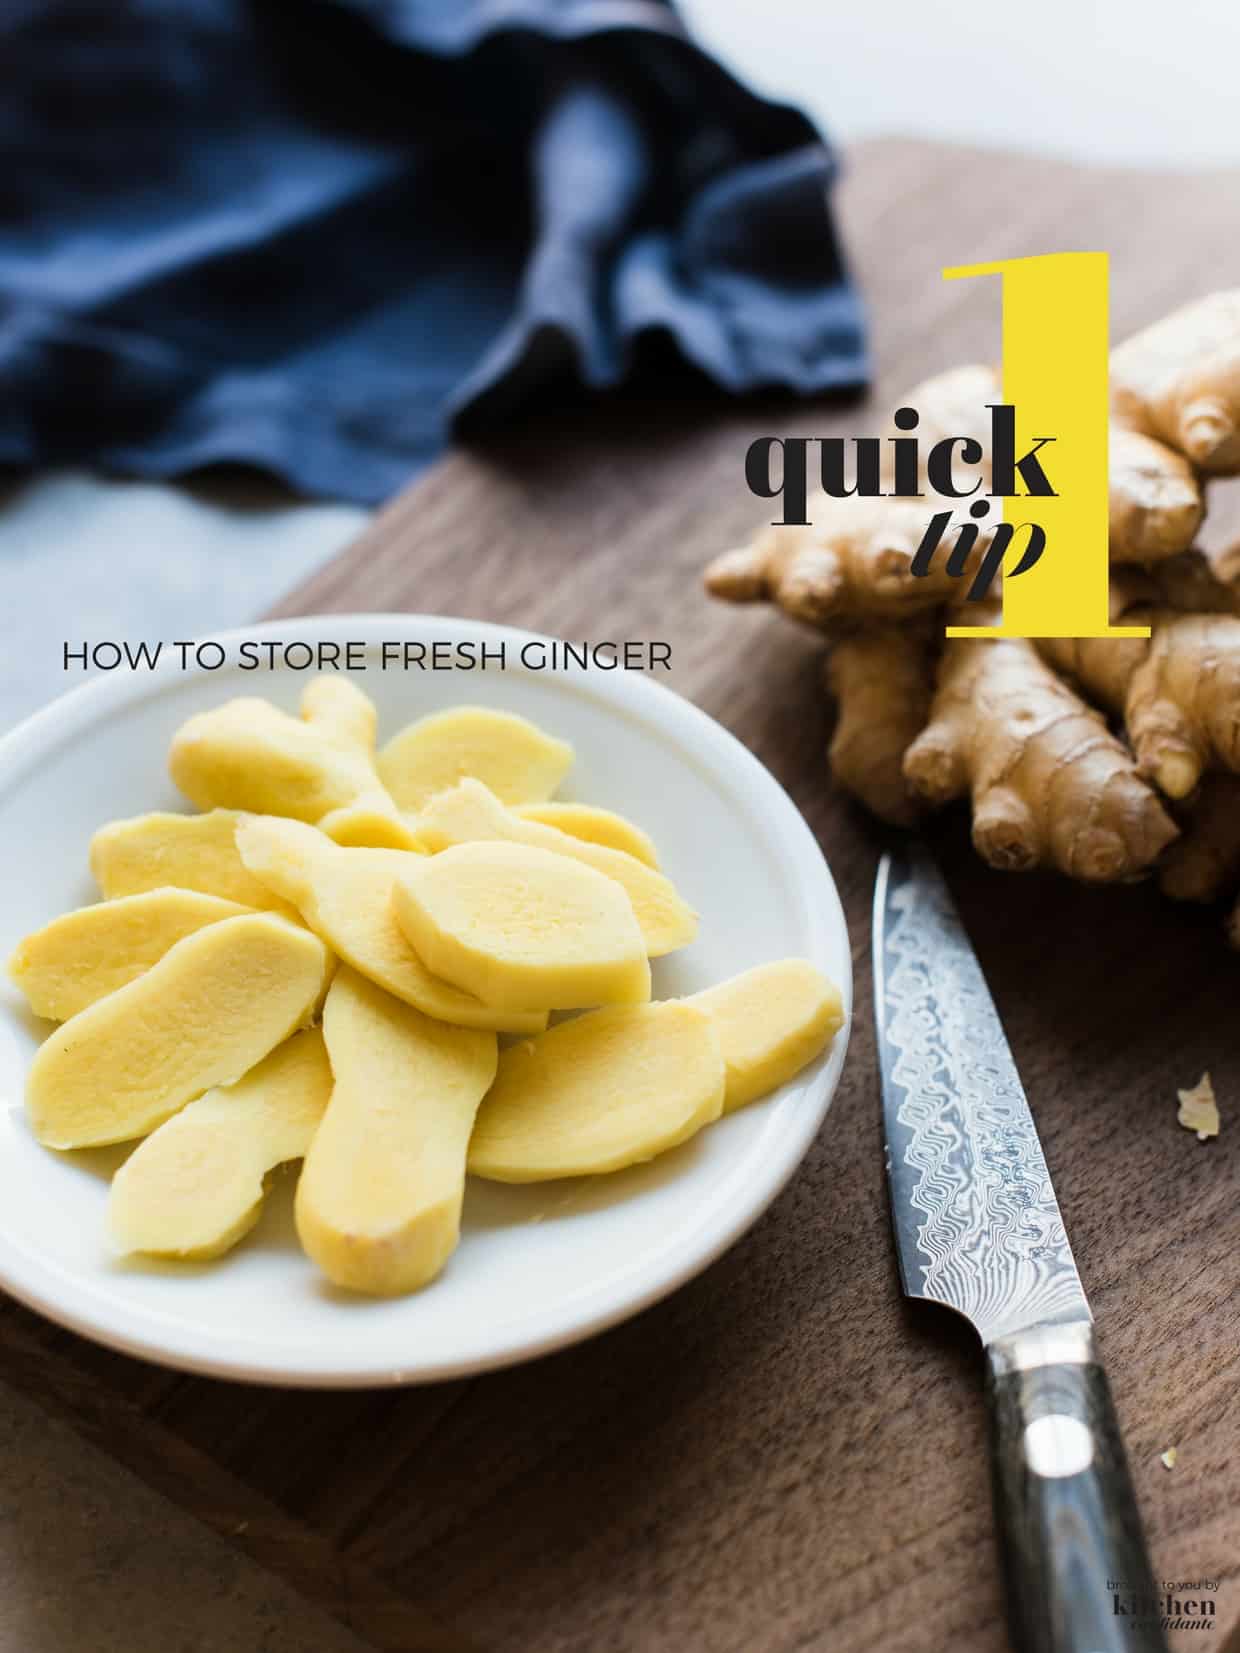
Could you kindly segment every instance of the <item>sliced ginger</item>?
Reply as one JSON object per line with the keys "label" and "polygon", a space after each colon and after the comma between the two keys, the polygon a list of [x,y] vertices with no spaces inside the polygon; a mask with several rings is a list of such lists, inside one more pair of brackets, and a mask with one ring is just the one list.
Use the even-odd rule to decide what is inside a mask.
{"label": "sliced ginger", "polygon": [[48,1147],[69,1148],[107,1144],[147,1134],[194,1097],[214,1086],[234,1081],[313,1016],[333,960],[321,941],[305,929],[265,912],[220,920],[185,937],[142,975],[61,1024],[36,1053],[27,1078],[27,1107],[35,1135]]}
{"label": "sliced ginger", "polygon": [[681,1143],[720,1116],[725,1096],[725,1063],[711,1017],[689,1002],[674,1002],[602,1009],[556,1026],[503,1052],[494,1084],[480,1110],[469,1149],[469,1171],[495,1181],[518,1183],[608,1172],[646,1161]]}
{"label": "sliced ginger", "polygon": [[287,1039],[234,1084],[210,1089],[165,1122],[134,1151],[113,1179],[109,1203],[109,1225],[120,1250],[200,1261],[222,1255],[247,1233],[261,1214],[266,1176],[275,1166],[304,1157],[328,1103],[333,1081],[322,1032],[312,1027]]}
{"label": "sliced ginger", "polygon": [[464,1026],[517,1033],[538,1032],[546,1025],[546,1012],[499,1010],[430,973],[396,921],[392,896],[397,878],[411,863],[408,851],[341,848],[313,827],[285,818],[257,816],[248,818],[238,830],[238,848],[249,871],[296,906],[307,924],[342,958],[363,975],[427,1015]]}
{"label": "sliced ginger", "polygon": [[323,1028],[335,1081],[327,1111],[306,1156],[294,1204],[298,1233],[305,1251],[336,1285],[384,1296],[416,1290],[437,1275],[458,1243],[467,1148],[477,1109],[496,1072],[495,1034],[452,1026],[430,1019],[345,967],[338,972],[325,1004]]}
{"label": "sliced ginger", "polygon": [[169,769],[176,786],[200,809],[224,808],[292,817],[309,823],[323,823],[325,831],[350,843],[382,841],[385,847],[418,848],[417,839],[380,781],[373,758],[374,712],[368,698],[346,679],[313,679],[304,692],[300,719],[259,698],[243,697],[192,717],[178,731],[169,750]]}
{"label": "sliced ginger", "polygon": [[235,811],[221,809],[195,816],[156,812],[111,822],[94,833],[89,854],[91,872],[106,899],[113,900],[169,886],[198,892],[253,909],[273,910],[295,920],[297,910],[280,899],[244,867],[236,847],[235,832],[243,816]]}
{"label": "sliced ginger", "polygon": [[659,866],[657,851],[649,835],[629,820],[610,810],[575,802],[553,801],[515,806],[514,813],[523,818],[552,827],[573,837],[630,855],[656,870]]}
{"label": "sliced ginger", "polygon": [[435,795],[469,776],[482,782],[502,802],[512,805],[540,802],[551,797],[574,761],[570,744],[548,735],[525,718],[483,707],[462,706],[421,718],[397,734],[379,753],[378,772],[391,795],[402,809],[418,811]]}
{"label": "sliced ginger", "polygon": [[63,915],[19,942],[8,963],[9,975],[25,994],[35,1015],[63,1021],[144,973],[184,937],[212,923],[246,913],[243,905],[190,890],[166,887],[89,906]]}
{"label": "sliced ginger", "polygon": [[642,934],[621,884],[579,861],[526,844],[497,841],[466,842],[416,862],[397,879],[392,896],[396,920],[429,970],[488,1004],[519,1011],[577,1008],[602,1004],[643,1002],[650,997],[650,970]]}
{"label": "sliced ginger", "polygon": [[682,1001],[708,1013],[718,1038],[727,1073],[723,1112],[728,1113],[780,1087],[821,1054],[844,1023],[840,993],[820,971],[805,960],[787,959],[751,969]]}
{"label": "sliced ginger", "polygon": [[[307,686],[297,718],[260,699],[235,700],[186,722],[172,744],[170,770],[202,816],[154,814],[109,824],[94,837],[90,862],[107,901],[61,918],[19,945],[9,968],[40,1014],[70,1018],[42,1045],[28,1076],[31,1127],[46,1146],[75,1149],[149,1136],[115,1177],[109,1208],[113,1237],[122,1251],[203,1260],[225,1253],[257,1221],[269,1172],[304,1156],[294,1211],[301,1245],[335,1285],[380,1296],[416,1290],[438,1274],[458,1242],[465,1172],[514,1182],[606,1172],[649,1159],[802,1069],[841,1025],[839,997],[813,967],[793,960],[758,969],[689,1000],[652,1005],[650,960],[694,939],[697,918],[659,869],[652,840],[623,816],[581,803],[550,802],[573,751],[523,719],[468,706],[412,724],[376,759],[374,705],[346,679],[324,676]],[[547,1031],[552,1009],[590,1012]],[[522,1036],[500,1059],[496,1032]]]}
{"label": "sliced ginger", "polygon": [[581,862],[619,883],[629,897],[650,957],[661,956],[694,940],[698,919],[664,875],[627,853],[583,840],[536,821],[524,818],[506,807],[479,781],[467,778],[449,790],[436,795],[417,818],[418,835],[431,851],[475,841],[500,840],[547,851]]}

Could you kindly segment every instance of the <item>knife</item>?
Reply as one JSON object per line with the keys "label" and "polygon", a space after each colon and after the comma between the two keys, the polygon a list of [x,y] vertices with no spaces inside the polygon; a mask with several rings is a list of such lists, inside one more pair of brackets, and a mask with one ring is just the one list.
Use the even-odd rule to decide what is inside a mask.
{"label": "knife", "polygon": [[1114,1408],[1094,1343],[1092,1319],[1027,1101],[985,979],[941,875],[927,853],[916,847],[883,857],[876,882],[873,933],[875,996],[889,1188],[904,1293],[951,1308],[971,1322],[986,1349],[993,1487],[1013,1642],[1024,1653],[1167,1653],[1158,1599]]}

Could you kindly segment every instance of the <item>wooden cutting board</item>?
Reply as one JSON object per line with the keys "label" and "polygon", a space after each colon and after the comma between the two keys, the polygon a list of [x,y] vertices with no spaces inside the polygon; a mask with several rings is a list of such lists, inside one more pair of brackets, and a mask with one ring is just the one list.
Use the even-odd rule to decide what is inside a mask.
{"label": "wooden cutting board", "polygon": [[[997,350],[997,302],[984,283],[941,283],[941,266],[1058,249],[1110,250],[1116,336],[1240,274],[1240,176],[1104,172],[955,148],[883,141],[854,151],[840,198],[846,241],[872,310],[878,384],[863,405],[725,404],[692,388],[537,421],[504,448],[450,457],[390,507],[358,543],[287,600],[280,613],[413,609],[513,622],[574,638],[646,638],[672,643],[672,684],[730,727],[770,766],[805,812],[830,859],[851,924],[859,995],[846,1077],[819,1139],[793,1183],[746,1239],[674,1298],[586,1345],[510,1372],[408,1392],[317,1395],[264,1390],[174,1375],[95,1348],[6,1302],[0,1310],[0,1375],[70,1417],[92,1439],[388,1653],[792,1653],[806,1649],[992,1653],[1006,1645],[992,1536],[979,1353],[963,1324],[901,1298],[888,1231],[870,1001],[868,910],[879,836],[826,782],[820,645],[766,612],[713,605],[699,591],[700,567],[760,516],[742,484],[744,446],[758,432],[848,433],[876,428],[877,411],[928,372]],[[1221,1646],[1240,1615],[1240,1415],[1238,958],[1223,947],[1217,914],[1173,907],[1148,887],[1088,892],[1051,879],[996,876],[973,859],[960,818],[934,834],[1012,1038],[1096,1315],[1161,1578],[1218,1580],[1218,1634],[1176,1637],[1181,1647]],[[1175,1124],[1176,1091],[1212,1070],[1226,1115],[1221,1139],[1204,1147]],[[1218,488],[1212,532],[1229,504]]]}

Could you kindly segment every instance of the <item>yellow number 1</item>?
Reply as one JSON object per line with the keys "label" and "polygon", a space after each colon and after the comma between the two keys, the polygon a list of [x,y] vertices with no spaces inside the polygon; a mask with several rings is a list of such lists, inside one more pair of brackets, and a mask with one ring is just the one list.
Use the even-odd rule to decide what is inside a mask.
{"label": "yellow number 1", "polygon": [[1108,443],[1109,377],[1108,256],[1104,253],[1060,253],[945,269],[945,280],[996,274],[1002,279],[1002,399],[1015,407],[1018,451],[1042,435],[1056,438],[1047,466],[1058,492],[1052,497],[1005,497],[1004,520],[1018,529],[1015,542],[1022,542],[1018,525],[1036,522],[1046,533],[1045,551],[1032,568],[1004,583],[1001,627],[948,627],[947,636],[1070,637],[1149,636],[1149,627],[1112,627],[1108,620]]}

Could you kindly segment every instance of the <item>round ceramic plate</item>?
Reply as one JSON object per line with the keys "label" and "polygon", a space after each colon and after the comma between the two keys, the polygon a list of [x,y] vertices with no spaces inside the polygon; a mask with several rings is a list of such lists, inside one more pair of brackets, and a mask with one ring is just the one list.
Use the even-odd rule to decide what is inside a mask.
{"label": "round ceramic plate", "polygon": [[[460,1246],[443,1275],[423,1292],[400,1300],[367,1300],[331,1288],[298,1249],[291,1216],[292,1173],[280,1172],[259,1225],[229,1256],[207,1265],[121,1260],[110,1251],[104,1226],[108,1181],[128,1147],[58,1154],[38,1146],[27,1127],[22,1098],[27,1063],[49,1024],[35,1021],[7,980],[0,1001],[0,1284],[25,1303],[96,1341],[173,1366],[239,1379],[308,1386],[404,1384],[468,1374],[535,1356],[585,1337],[642,1309],[702,1270],[754,1222],[798,1165],[823,1121],[844,1061],[847,1025],[826,1055],[776,1094],[728,1117],[649,1165],[604,1177],[513,1188],[470,1181]],[[266,695],[292,711],[310,674],[285,665],[244,671],[242,643],[355,641],[367,667],[355,679],[378,703],[381,741],[415,717],[459,703],[484,704],[521,714],[573,743],[578,757],[561,794],[628,814],[654,836],[667,872],[702,918],[697,942],[654,966],[655,997],[690,993],[757,963],[795,954],[816,962],[851,1000],[850,953],[839,897],[818,846],[789,797],[750,752],[703,713],[645,676],[623,671],[537,669],[542,647],[520,659],[530,634],[463,620],[403,614],[286,620],[219,636],[226,662],[216,670],[181,669],[174,655],[155,670],[119,671],[67,695],[0,741],[0,854],[5,870],[0,949],[64,911],[98,898],[87,869],[87,843],[102,822],[151,810],[186,808],[165,773],[168,742],[181,721],[234,695]],[[505,646],[505,665],[484,670],[381,670],[383,645],[408,642]]]}

